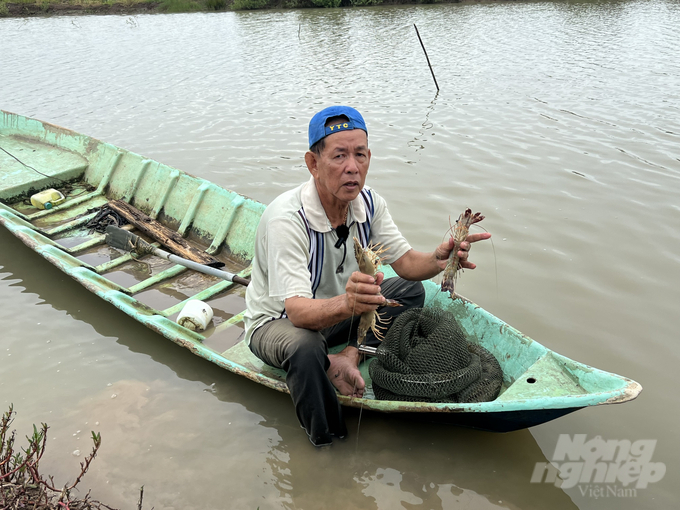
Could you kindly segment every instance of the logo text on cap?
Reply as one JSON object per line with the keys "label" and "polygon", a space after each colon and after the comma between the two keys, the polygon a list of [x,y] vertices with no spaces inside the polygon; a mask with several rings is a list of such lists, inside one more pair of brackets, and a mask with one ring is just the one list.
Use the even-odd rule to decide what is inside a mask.
{"label": "logo text on cap", "polygon": [[348,123],[343,123],[341,124],[331,125],[327,127],[329,128],[332,133],[336,127],[339,130],[344,129],[342,128],[346,129],[350,126],[349,125]]}

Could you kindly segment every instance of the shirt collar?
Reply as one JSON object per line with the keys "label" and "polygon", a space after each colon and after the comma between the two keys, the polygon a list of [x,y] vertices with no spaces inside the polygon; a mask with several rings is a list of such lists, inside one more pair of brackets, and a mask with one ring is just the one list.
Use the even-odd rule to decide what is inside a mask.
{"label": "shirt collar", "polygon": [[[327,216],[322,204],[316,188],[314,177],[311,175],[309,181],[303,185],[301,192],[301,200],[305,215],[312,229],[323,234],[332,230],[332,226]],[[350,203],[348,218],[350,222],[364,223],[366,220],[366,214],[364,201],[360,195]]]}

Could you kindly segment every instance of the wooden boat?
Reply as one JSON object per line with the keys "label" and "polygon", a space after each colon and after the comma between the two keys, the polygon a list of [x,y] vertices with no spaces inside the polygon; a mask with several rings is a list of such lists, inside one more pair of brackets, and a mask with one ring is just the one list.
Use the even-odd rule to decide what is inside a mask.
{"label": "wooden boat", "polygon": [[[92,210],[114,200],[123,200],[184,237],[193,246],[205,251],[226,265],[224,269],[248,278],[256,228],[265,205],[150,159],[57,126],[3,111],[0,121],[0,222],[26,245],[106,301],[168,339],[215,364],[278,391],[287,392],[283,371],[262,364],[243,342],[244,287],[190,270],[153,257],[137,260],[106,245],[102,234],[90,232],[85,225],[97,212]],[[635,381],[582,364],[555,353],[465,298],[452,300],[431,281],[425,281],[428,304],[453,311],[471,341],[480,343],[496,356],[504,372],[503,390],[495,401],[479,403],[438,403],[385,401],[373,399],[366,361],[360,366],[368,388],[365,398],[340,397],[342,405],[389,413],[401,413],[494,431],[511,431],[536,425],[588,406],[620,403],[635,399],[643,388]],[[188,299],[206,300],[216,312],[211,328],[200,334],[178,325],[174,320]],[[67,201],[48,210],[38,210],[26,201],[31,195],[48,188],[61,189]]]}

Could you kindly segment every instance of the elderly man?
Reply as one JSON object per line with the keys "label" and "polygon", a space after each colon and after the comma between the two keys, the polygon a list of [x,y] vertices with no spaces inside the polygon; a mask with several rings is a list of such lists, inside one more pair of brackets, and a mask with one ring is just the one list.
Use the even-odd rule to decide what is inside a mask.
{"label": "elderly man", "polygon": [[[356,344],[356,331],[361,313],[377,310],[388,298],[397,300],[403,307],[381,309],[381,317],[391,317],[409,308],[423,306],[424,296],[421,280],[433,277],[444,269],[454,243],[451,239],[429,253],[414,251],[394,224],[383,199],[365,184],[371,157],[366,126],[360,112],[346,106],[332,106],[316,114],[309,123],[309,150],[304,157],[311,176],[309,181],[277,197],[266,209],[258,226],[251,283],[246,292],[246,338],[253,353],[266,363],[286,370],[286,381],[300,422],[315,446],[331,445],[333,436],[344,437],[347,433],[336,391],[344,395],[362,396],[365,384],[358,369],[359,353]],[[377,242],[389,248],[384,257],[400,277],[384,280],[381,272],[375,277],[360,273],[351,245],[348,256],[346,243],[355,237],[364,245]],[[467,261],[470,243],[491,237],[487,233],[470,235],[459,251],[462,267],[474,269],[475,265]],[[328,347],[347,343],[339,354],[328,354]],[[365,343],[378,343],[370,330]]]}

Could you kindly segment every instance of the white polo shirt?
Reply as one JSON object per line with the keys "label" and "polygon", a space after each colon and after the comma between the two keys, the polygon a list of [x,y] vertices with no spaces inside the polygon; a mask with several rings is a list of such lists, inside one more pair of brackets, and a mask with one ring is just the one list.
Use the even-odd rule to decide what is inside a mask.
{"label": "white polo shirt", "polygon": [[338,249],[334,247],[338,237],[326,215],[320,200],[313,177],[309,181],[277,197],[264,211],[257,230],[251,282],[246,291],[246,311],[244,317],[246,329],[246,342],[250,342],[253,331],[267,321],[285,316],[285,299],[295,296],[324,299],[344,294],[347,281],[352,272],[358,271],[358,265],[354,256],[353,237],[360,239],[367,226],[370,221],[369,243],[378,243],[390,248],[383,255],[383,261],[387,263],[398,259],[412,248],[394,224],[383,198],[366,185],[357,198],[350,203],[347,223],[351,225],[342,273],[337,274],[336,270],[343,258],[343,246]]}

